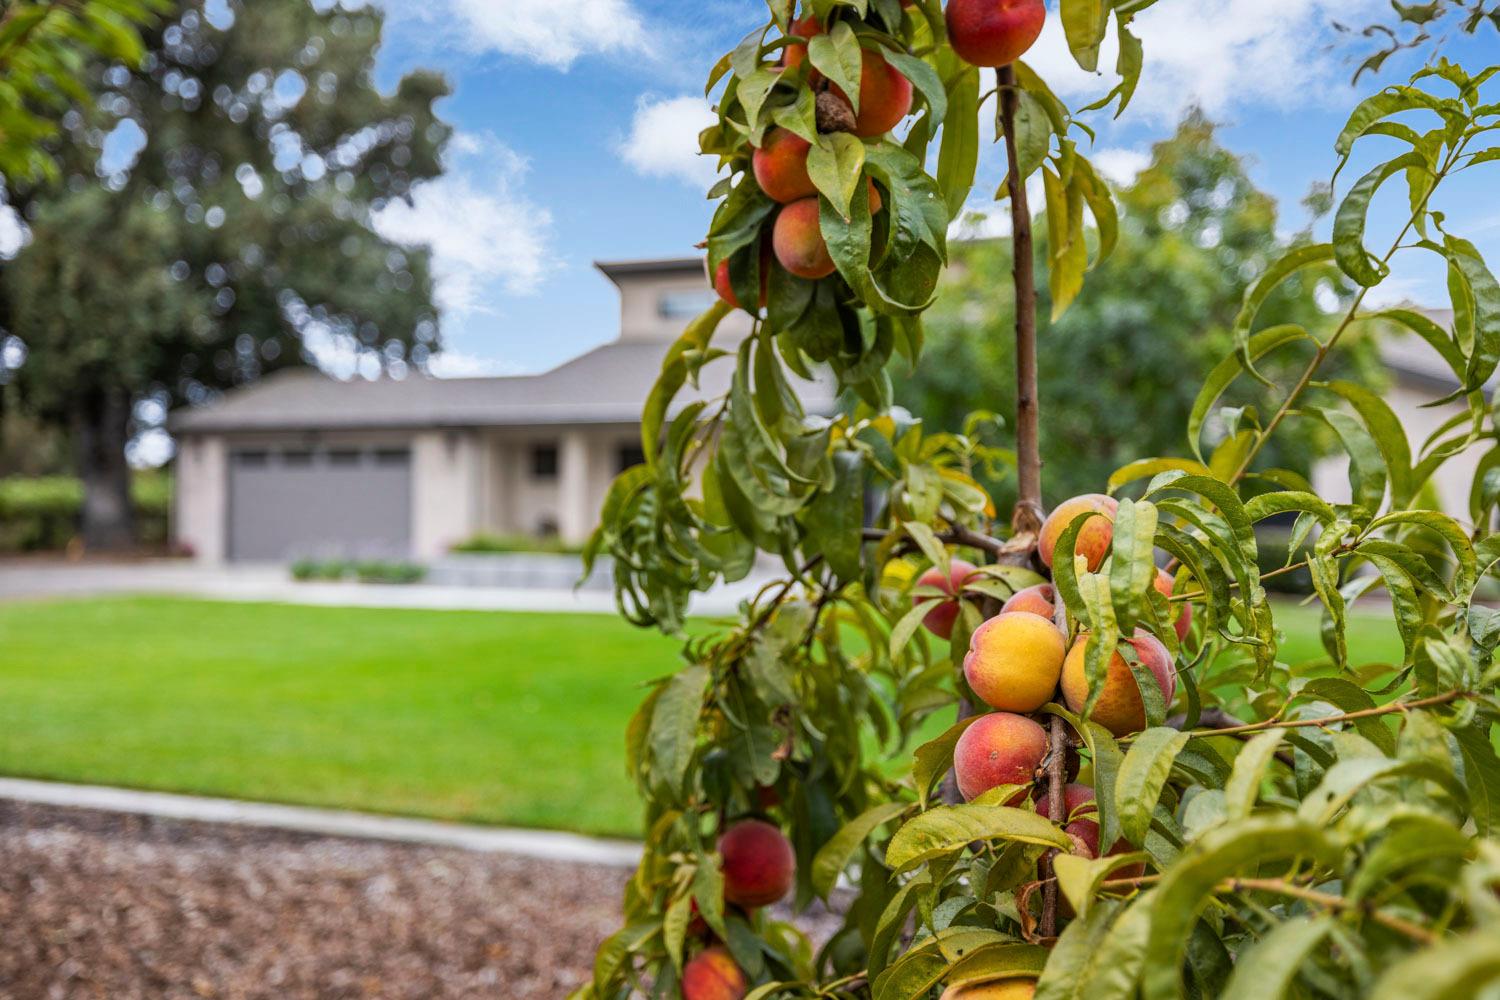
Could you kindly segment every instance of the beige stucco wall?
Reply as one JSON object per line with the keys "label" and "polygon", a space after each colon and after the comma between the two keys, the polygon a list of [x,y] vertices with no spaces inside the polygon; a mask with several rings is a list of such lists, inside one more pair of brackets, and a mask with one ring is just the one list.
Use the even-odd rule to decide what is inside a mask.
{"label": "beige stucco wall", "polygon": [[488,459],[480,434],[474,431],[429,431],[416,434],[412,443],[412,546],[415,559],[431,559],[443,555],[455,544],[471,537],[480,529]]}
{"label": "beige stucco wall", "polygon": [[[551,527],[566,541],[577,543],[585,540],[595,527],[603,500],[618,470],[619,449],[639,444],[639,430],[633,425],[612,426],[574,426],[494,430],[481,435],[488,458],[484,479],[485,498],[481,513],[481,529],[498,535],[533,536],[544,533],[544,527]],[[532,449],[543,444],[558,448],[558,476],[549,479],[533,476]]]}
{"label": "beige stucco wall", "polygon": [[210,564],[222,563],[225,557],[227,502],[227,446],[221,436],[190,436],[181,441],[174,472],[174,495],[171,516],[172,535],[179,544],[190,549],[200,561]]}
{"label": "beige stucco wall", "polygon": [[[682,296],[681,303],[688,306],[696,299],[700,300],[694,314],[712,303],[714,296],[705,277],[691,274],[678,277],[664,277],[658,274],[623,275],[616,279],[621,299],[621,339],[628,341],[669,341],[677,339],[693,315],[663,315],[663,296]],[[750,331],[751,320],[748,314],[738,311],[723,320],[718,335],[725,337],[742,336]]]}

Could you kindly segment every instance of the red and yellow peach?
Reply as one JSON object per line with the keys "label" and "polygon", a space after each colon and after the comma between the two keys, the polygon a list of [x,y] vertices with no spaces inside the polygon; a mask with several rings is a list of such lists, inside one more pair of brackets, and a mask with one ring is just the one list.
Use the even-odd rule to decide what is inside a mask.
{"label": "red and yellow peach", "polygon": [[1004,711],[1024,713],[1034,711],[1051,701],[1056,691],[1067,651],[1066,637],[1052,620],[1029,612],[1009,612],[989,619],[975,630],[963,666],[965,677],[974,693],[989,706]]}

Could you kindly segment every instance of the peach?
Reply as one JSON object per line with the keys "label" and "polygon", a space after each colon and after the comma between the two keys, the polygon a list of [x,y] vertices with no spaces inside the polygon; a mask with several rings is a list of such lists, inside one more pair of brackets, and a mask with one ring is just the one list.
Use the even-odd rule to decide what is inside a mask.
{"label": "peach", "polygon": [[787,271],[799,277],[815,280],[831,275],[836,269],[821,232],[819,218],[821,201],[816,197],[809,197],[787,205],[778,213],[773,232],[773,245],[776,258]]}
{"label": "peach", "polygon": [[724,897],[729,902],[747,908],[761,907],[779,901],[791,890],[795,878],[796,862],[792,845],[776,826],[760,820],[745,820],[731,826],[721,837],[718,844],[724,879]]}
{"label": "peach", "polygon": [[[929,568],[918,580],[918,585],[937,588],[955,599],[934,605],[923,619],[923,624],[931,633],[944,640],[949,639],[961,611],[961,601],[957,597],[965,583],[979,574],[977,568],[972,564],[960,559],[951,559],[946,576],[940,567]],[[913,605],[930,600],[931,596],[913,595]]]}
{"label": "peach", "polygon": [[809,142],[788,129],[777,127],[766,134],[761,147],[755,150],[752,160],[752,169],[757,182],[766,195],[783,205],[816,194],[817,190],[809,175],[807,161],[811,146]]}
{"label": "peach", "polygon": [[1048,703],[1054,696],[1067,652],[1066,638],[1051,619],[1028,612],[1011,612],[1001,614],[984,622],[974,632],[963,665],[965,677],[976,695],[989,706],[1004,711],[1029,713]]}
{"label": "peach", "polygon": [[1031,1000],[1036,994],[1036,980],[1022,977],[1011,977],[1002,979],[968,983],[948,987],[941,996],[940,1000]]}
{"label": "peach", "polygon": [[[1072,783],[1065,786],[1064,797],[1065,810],[1064,829],[1080,847],[1075,853],[1090,859],[1099,857],[1100,826],[1098,822],[1095,790],[1087,785]],[[1113,877],[1132,878],[1144,874],[1144,865],[1130,865],[1117,871]],[[1044,791],[1036,801],[1037,814],[1050,818],[1050,795]],[[1108,851],[1109,856],[1129,853],[1134,848],[1123,836]]]}
{"label": "peach", "polygon": [[[972,800],[990,789],[1005,785],[1030,785],[1047,754],[1049,747],[1046,731],[1036,722],[1023,716],[1005,712],[997,712],[983,716],[969,725],[960,737],[955,748],[954,769],[959,790],[966,800]],[[1014,801],[1020,801],[1026,793],[1020,792]]]}
{"label": "peach", "polygon": [[743,1000],[750,986],[744,974],[726,948],[719,946],[712,946],[700,952],[683,967],[681,986],[684,1000]]}
{"label": "peach", "polygon": [[1077,518],[1097,512],[1103,516],[1090,518],[1081,530],[1076,542],[1075,553],[1087,557],[1089,572],[1097,570],[1109,553],[1113,538],[1113,521],[1120,505],[1114,498],[1099,494],[1089,494],[1067,500],[1052,511],[1043,524],[1038,540],[1039,557],[1046,566],[1052,567],[1057,543],[1068,526]]}
{"label": "peach", "polygon": [[[1191,602],[1182,602],[1181,611],[1174,625],[1179,642],[1184,641],[1191,629],[1193,613]],[[1175,581],[1174,575],[1162,568],[1154,582],[1156,589],[1170,600],[1174,593]]]}
{"label": "peach", "polygon": [[[824,32],[823,26],[816,16],[809,15],[801,19],[792,21],[790,25],[790,35],[805,39],[809,39]],[[784,47],[782,61],[784,66],[791,69],[800,65],[807,59],[808,53],[806,44],[790,44]]]}
{"label": "peach", "polygon": [[998,67],[1012,63],[1030,49],[1042,32],[1046,14],[1044,0],[949,0],[946,10],[946,20],[950,44],[961,58],[975,66]]}
{"label": "peach", "polygon": [[[854,134],[861,137],[876,137],[890,131],[910,113],[914,94],[912,82],[876,51],[864,50],[860,82],[860,106],[855,119]],[[848,101],[847,95],[836,85],[829,90]]]}
{"label": "peach", "polygon": [[1001,613],[1028,612],[1050,619],[1054,619],[1056,608],[1056,589],[1050,584],[1039,584],[1019,591],[1012,595],[1001,608]]}
{"label": "peach", "polygon": [[[1118,737],[1143,730],[1147,723],[1143,701],[1134,674],[1120,653],[1116,652],[1109,662],[1102,692],[1090,717]],[[1139,631],[1129,640],[1142,664],[1151,671],[1168,705],[1172,702],[1176,687],[1176,671],[1166,647],[1150,633]],[[1086,656],[1087,634],[1081,634],[1067,656],[1062,672],[1061,687],[1069,708],[1076,712],[1082,712],[1090,694],[1087,676]]]}

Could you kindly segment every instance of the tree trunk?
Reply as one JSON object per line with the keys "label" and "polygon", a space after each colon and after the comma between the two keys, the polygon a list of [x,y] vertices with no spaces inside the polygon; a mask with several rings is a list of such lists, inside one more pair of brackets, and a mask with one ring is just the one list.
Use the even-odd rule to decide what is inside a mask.
{"label": "tree trunk", "polygon": [[122,389],[111,388],[85,393],[79,398],[71,415],[71,429],[78,473],[83,489],[80,531],[82,542],[87,550],[118,551],[130,549],[135,543],[134,515],[130,495],[130,473],[125,454],[131,409],[129,394]]}

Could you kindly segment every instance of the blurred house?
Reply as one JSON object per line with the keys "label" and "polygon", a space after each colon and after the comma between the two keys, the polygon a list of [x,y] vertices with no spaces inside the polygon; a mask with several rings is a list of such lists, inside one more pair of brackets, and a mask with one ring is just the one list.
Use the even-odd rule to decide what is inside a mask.
{"label": "blurred house", "polygon": [[[609,484],[620,471],[642,461],[638,420],[669,343],[711,302],[701,258],[597,264],[621,292],[621,327],[617,338],[553,370],[533,376],[445,379],[426,378],[336,381],[312,369],[285,370],[202,408],[177,411],[168,425],[179,441],[173,534],[207,562],[279,560],[303,556],[372,556],[429,559],[478,534],[555,537],[580,542],[591,532]],[[706,367],[698,394],[685,390],[680,401],[720,395],[728,389],[729,364]],[[750,331],[749,317],[739,312],[725,321],[715,341],[738,341]],[[831,411],[834,399],[828,385],[801,385],[808,407]]]}
{"label": "blurred house", "polygon": [[[1454,419],[1468,412],[1462,401],[1428,409],[1425,405],[1447,396],[1460,386],[1452,371],[1433,348],[1416,335],[1394,326],[1381,337],[1380,354],[1391,375],[1391,386],[1381,395],[1400,421],[1408,439],[1414,463],[1430,449],[1430,437]],[[1467,525],[1470,517],[1470,490],[1481,458],[1494,444],[1483,439],[1444,463],[1430,480],[1440,508]],[[1321,495],[1333,500],[1347,502],[1351,496],[1348,456],[1340,455],[1321,460],[1313,469],[1312,482]],[[1440,326],[1451,331],[1454,317],[1451,310],[1421,309]],[[1442,433],[1443,440],[1463,430],[1455,425]],[[1492,395],[1496,379],[1486,387],[1486,396]]]}

